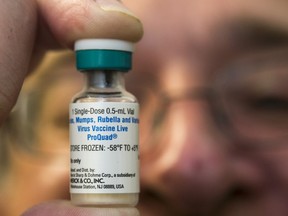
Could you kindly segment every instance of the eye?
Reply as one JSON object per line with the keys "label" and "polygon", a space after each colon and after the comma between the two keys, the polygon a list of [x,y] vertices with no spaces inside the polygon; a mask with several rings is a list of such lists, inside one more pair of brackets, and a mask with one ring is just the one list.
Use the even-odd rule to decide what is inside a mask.
{"label": "eye", "polygon": [[252,109],[256,111],[268,112],[269,113],[275,112],[279,114],[280,113],[284,113],[288,112],[288,99],[284,97],[271,95],[272,96],[267,96],[256,98],[250,98],[248,101],[248,103],[251,108]]}
{"label": "eye", "polygon": [[240,136],[256,143],[273,143],[282,139],[286,139],[288,135],[288,66],[287,61],[273,61],[269,58],[257,64],[251,61],[246,65],[244,63],[237,68],[226,71],[217,81],[215,89],[218,97],[219,106],[222,110],[227,120],[229,126]]}
{"label": "eye", "polygon": [[256,122],[260,124],[267,123],[265,124],[287,122],[288,114],[288,87],[287,83],[288,79],[288,65],[281,62],[281,64],[261,65],[255,66],[251,65],[243,68],[247,70],[234,70],[234,74],[227,74],[228,78],[222,84],[221,91],[220,93],[222,96],[226,110],[233,116],[237,116],[238,119],[250,119],[249,123]]}
{"label": "eye", "polygon": [[234,102],[231,103],[229,108],[233,118],[241,119],[242,123],[245,119],[245,121],[250,124],[262,126],[266,125],[274,128],[283,127],[288,128],[288,97],[281,93],[277,94],[271,94],[265,95],[266,94],[257,95],[249,93],[236,96],[235,95]]}
{"label": "eye", "polygon": [[58,128],[67,129],[68,131],[69,125],[69,116],[67,111],[67,114],[60,114],[54,117],[53,121],[54,125]]}

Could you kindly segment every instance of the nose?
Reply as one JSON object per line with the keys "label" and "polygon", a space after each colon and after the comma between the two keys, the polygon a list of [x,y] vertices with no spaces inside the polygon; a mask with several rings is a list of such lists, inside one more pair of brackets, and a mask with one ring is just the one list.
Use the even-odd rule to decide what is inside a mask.
{"label": "nose", "polygon": [[211,123],[207,113],[207,105],[205,102],[185,101],[179,101],[172,104],[163,123],[163,129],[160,137],[149,144],[149,146],[143,146],[141,161],[142,183],[145,187],[152,189],[162,199],[167,203],[180,211],[192,211],[208,214],[209,209],[214,209],[218,203],[226,194],[236,182],[241,183],[249,184],[255,180],[255,175],[248,171],[247,167],[243,166],[241,170],[237,170],[239,175],[234,174],[234,161],[228,153],[231,149],[226,141]]}

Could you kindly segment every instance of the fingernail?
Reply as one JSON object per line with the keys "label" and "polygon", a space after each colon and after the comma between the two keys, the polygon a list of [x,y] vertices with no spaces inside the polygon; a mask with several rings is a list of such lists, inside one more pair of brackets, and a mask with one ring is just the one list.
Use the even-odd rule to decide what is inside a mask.
{"label": "fingernail", "polygon": [[133,17],[137,19],[138,19],[134,14],[121,3],[121,1],[113,0],[96,0],[96,1],[103,10],[108,11],[122,12],[123,13]]}

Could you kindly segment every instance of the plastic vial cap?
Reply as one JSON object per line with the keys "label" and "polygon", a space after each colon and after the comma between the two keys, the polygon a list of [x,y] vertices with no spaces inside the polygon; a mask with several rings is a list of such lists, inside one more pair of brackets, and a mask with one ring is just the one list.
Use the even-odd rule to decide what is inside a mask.
{"label": "plastic vial cap", "polygon": [[130,42],[121,40],[113,39],[83,39],[76,41],[75,45],[76,57],[76,65],[77,69],[81,71],[92,70],[114,70],[121,71],[125,72],[130,70],[132,66],[132,54],[134,50],[134,44]]}

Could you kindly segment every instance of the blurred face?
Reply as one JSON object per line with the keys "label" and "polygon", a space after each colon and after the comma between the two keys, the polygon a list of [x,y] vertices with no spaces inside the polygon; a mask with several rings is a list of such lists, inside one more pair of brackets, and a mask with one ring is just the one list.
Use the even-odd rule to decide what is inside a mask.
{"label": "blurred face", "polygon": [[[169,0],[165,1],[143,0],[134,1],[126,0],[127,5],[139,15],[144,24],[145,36],[137,46],[133,73],[128,74],[126,84],[128,89],[138,97],[141,105],[140,141],[141,147],[141,198],[138,206],[142,216],[181,215],[210,216],[259,216],[286,216],[288,212],[287,202],[288,196],[288,146],[285,140],[287,129],[287,94],[288,23],[288,16],[284,9],[288,7],[286,2],[272,0],[256,1],[209,1]],[[42,168],[37,171],[55,176],[48,184],[41,180],[47,191],[57,193],[46,198],[66,197],[67,189],[62,194],[63,184],[68,185],[68,128],[60,121],[67,118],[68,102],[78,87],[79,80],[69,80],[62,83],[48,93],[43,106],[42,117],[39,121],[39,145],[47,152],[52,153],[50,172]],[[65,163],[57,156],[60,152],[66,159]],[[58,153],[51,152],[51,145]],[[58,170],[59,166],[66,170]]]}
{"label": "blurred face", "polygon": [[[287,19],[287,13],[283,13],[283,8],[287,8],[287,3],[282,1],[183,1],[147,1],[127,1],[129,5],[142,19],[145,31],[143,40],[138,44],[135,56],[134,72],[127,80],[128,87],[141,100],[141,157],[142,187],[139,207],[142,215],[230,215],[264,216],[273,215],[287,215],[288,181],[287,161],[288,154],[287,137],[287,68],[288,51],[287,35],[288,25],[279,19]],[[138,82],[143,83],[140,88],[128,84]]]}

